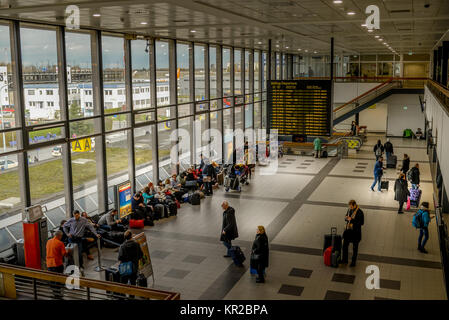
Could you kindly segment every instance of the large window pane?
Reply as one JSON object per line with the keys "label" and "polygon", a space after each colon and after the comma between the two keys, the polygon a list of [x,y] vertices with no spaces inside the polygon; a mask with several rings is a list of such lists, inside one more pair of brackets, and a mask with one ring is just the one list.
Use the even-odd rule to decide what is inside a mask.
{"label": "large window pane", "polygon": [[264,52],[262,54],[262,67],[263,71],[262,75],[263,77],[262,82],[262,87],[264,92],[267,88],[267,54],[268,53]]}
{"label": "large window pane", "polygon": [[[0,25],[0,98],[0,130],[6,129],[14,127],[19,123],[16,121],[17,113],[15,107],[13,93],[14,88],[12,80],[12,71],[10,51],[9,26]],[[2,149],[3,147],[5,152],[7,148],[3,144],[4,140],[7,147],[13,140],[13,136],[2,133],[2,138],[0,142]]]}
{"label": "large window pane", "polygon": [[0,216],[5,213],[19,209],[22,205],[19,181],[18,164],[18,156],[15,154],[4,157],[0,157]]}
{"label": "large window pane", "polygon": [[233,143],[233,136],[232,132],[230,134],[226,134],[226,129],[230,129],[232,130],[232,114],[231,109],[224,109],[223,112],[223,129],[224,143],[224,147],[223,154],[225,163],[232,163]]}
{"label": "large window pane", "polygon": [[[216,137],[212,135],[210,136],[211,140],[212,146],[215,146],[210,151],[212,155],[211,158],[217,162],[222,164],[222,154],[223,156],[222,147],[222,136],[224,135],[220,135],[219,140],[220,141],[215,141]],[[210,128],[218,130],[220,132],[222,132],[220,124],[221,122],[221,113],[222,112],[219,111],[215,112],[211,112],[210,117]]]}
{"label": "large window pane", "polygon": [[260,53],[259,51],[255,51],[254,54],[254,92],[260,92],[260,65],[259,61]]}
{"label": "large window pane", "polygon": [[159,106],[166,105],[170,104],[169,77],[169,43],[166,41],[156,41],[155,49],[156,53],[156,72],[157,90],[156,94],[157,98],[157,105]]}
{"label": "large window pane", "polygon": [[223,59],[223,97],[227,97],[231,95],[231,87],[230,78],[231,80],[230,73],[231,68],[230,61],[230,49],[226,48],[223,48],[222,61]]}
{"label": "large window pane", "polygon": [[61,115],[59,101],[59,93],[57,61],[56,32],[50,29],[34,29],[27,27],[20,27],[21,37],[22,67],[24,87],[25,115],[28,124],[46,123],[59,120],[61,119]]}
{"label": "large window pane", "polygon": [[152,147],[152,136],[155,126],[153,125],[147,126],[134,129],[135,156],[136,178],[136,185],[139,190],[146,186],[149,182],[153,180],[153,171],[152,162],[153,158]]}
{"label": "large window pane", "polygon": [[251,104],[247,104],[249,105],[245,105],[245,129],[253,127],[253,105]]}
{"label": "large window pane", "polygon": [[171,175],[172,170],[170,158],[170,152],[171,148],[170,135],[173,129],[172,129],[175,124],[175,121],[166,121],[158,124],[158,141],[159,163],[159,173],[160,179],[165,179]]}
{"label": "large window pane", "polygon": [[124,39],[120,37],[107,36],[103,36],[102,39],[103,73],[104,87],[103,93],[104,97],[104,109],[106,114],[118,112],[126,110],[126,102],[124,92],[125,92],[124,79],[125,75],[124,56]]}
{"label": "large window pane", "polygon": [[[92,68],[90,42],[90,33],[78,33],[68,32],[65,34],[66,46],[67,72],[67,81],[69,113],[69,119],[77,119],[94,115],[94,111],[92,89]],[[80,131],[76,134],[82,134]]]}
{"label": "large window pane", "polygon": [[201,45],[194,45],[194,58],[195,64],[194,62],[195,68],[194,72],[195,74],[195,100],[197,101],[206,100],[205,87],[205,58],[206,50],[205,46]]}
{"label": "large window pane", "polygon": [[210,82],[210,98],[213,99],[218,97],[217,94],[217,68],[216,47],[210,45],[209,50],[209,62]]}
{"label": "large window pane", "polygon": [[241,59],[242,53],[240,49],[235,49],[234,52],[234,91],[235,95],[238,95],[243,94],[242,89],[242,70]]}
{"label": "large window pane", "polygon": [[189,44],[177,43],[177,91],[178,103],[189,102],[190,100],[190,90],[189,67]]}
{"label": "large window pane", "polygon": [[[131,49],[132,57],[131,55],[132,67],[132,86],[133,108],[136,109],[152,108],[151,102],[150,89],[150,76],[149,53],[149,42],[142,40],[133,40],[131,43]],[[122,100],[125,101],[125,91],[120,92],[123,94]]]}
{"label": "large window pane", "polygon": [[129,148],[128,139],[128,130],[126,130],[117,132],[105,135],[106,145],[106,159],[108,179],[108,187],[110,187],[125,181],[129,179],[128,168],[128,146]]}
{"label": "large window pane", "polygon": [[235,107],[235,128],[236,130],[239,129],[243,130],[243,120],[242,107]]}
{"label": "large window pane", "polygon": [[244,70],[245,76],[245,94],[251,93],[250,92],[250,80],[249,82],[250,76],[250,59],[252,59],[252,55],[250,51],[246,50],[245,51],[245,66]]}
{"label": "large window pane", "polygon": [[[71,156],[72,162],[72,174],[73,180],[74,198],[80,208],[90,214],[95,214],[98,210],[97,187],[97,180],[96,163],[95,138],[87,138],[81,139],[84,146],[86,139],[90,145],[91,145],[91,149],[81,149],[76,152],[72,152]],[[72,142],[72,147],[76,142]]]}
{"label": "large window pane", "polygon": [[280,53],[275,53],[275,58],[276,68],[275,76],[279,81],[281,74],[281,57]]}
{"label": "large window pane", "polygon": [[[190,161],[190,155],[193,149],[193,146],[190,141],[190,137],[193,137],[193,117],[183,118],[178,120],[179,129],[185,129],[188,133],[188,137],[182,136],[180,134],[179,153],[180,157],[179,161],[184,167],[188,167],[194,164]],[[183,139],[187,139],[187,141],[182,141]],[[198,146],[199,149],[202,146]]]}

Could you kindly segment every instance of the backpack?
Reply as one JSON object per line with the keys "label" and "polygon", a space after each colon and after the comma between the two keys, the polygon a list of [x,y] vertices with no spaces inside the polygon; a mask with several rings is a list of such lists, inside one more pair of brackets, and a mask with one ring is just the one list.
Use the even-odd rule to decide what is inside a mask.
{"label": "backpack", "polygon": [[381,156],[382,154],[381,146],[377,146],[379,147],[376,149],[375,155],[377,156]]}
{"label": "backpack", "polygon": [[423,223],[422,213],[424,213],[420,210],[417,210],[419,211],[415,213],[412,220],[412,225],[416,228],[418,229],[423,227],[424,224]]}
{"label": "backpack", "polygon": [[411,181],[412,179],[413,181],[413,175],[412,170],[409,170],[407,173],[407,180]]}

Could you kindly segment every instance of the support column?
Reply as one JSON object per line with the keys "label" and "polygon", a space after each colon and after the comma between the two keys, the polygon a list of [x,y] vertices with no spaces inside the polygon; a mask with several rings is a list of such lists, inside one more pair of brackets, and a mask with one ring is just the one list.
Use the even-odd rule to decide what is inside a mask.
{"label": "support column", "polygon": [[432,79],[435,81],[437,81],[438,59],[438,52],[439,51],[435,50],[433,52],[433,70]]}
{"label": "support column", "polygon": [[437,67],[437,82],[441,84],[442,82],[442,51],[442,47],[440,47],[438,48],[437,57],[438,64]]}
{"label": "support column", "polygon": [[154,116],[156,124],[152,128],[151,141],[152,149],[152,153],[153,183],[156,184],[159,179],[159,168],[158,170],[159,162],[158,137],[158,128],[159,124],[157,122],[158,118],[157,113],[157,94],[156,71],[156,57],[155,40],[151,38],[150,43],[149,53],[150,77],[150,93],[151,105],[155,112]]}
{"label": "support column", "polygon": [[127,130],[128,160],[128,171],[129,179],[131,183],[131,188],[133,195],[136,191],[136,174],[134,146],[134,123],[135,125],[133,110],[133,101],[132,74],[132,69],[131,46],[131,40],[125,38],[125,80],[126,110],[130,111],[130,125],[131,129]]}
{"label": "support column", "polygon": [[106,156],[105,128],[104,117],[103,75],[102,70],[103,69],[102,56],[102,40],[100,31],[96,30],[91,38],[92,62],[92,79],[94,116],[95,115],[101,116],[93,121],[95,121],[94,125],[98,128],[101,134],[95,138],[96,161],[97,181],[98,207],[98,212],[101,213],[108,211],[108,186],[107,179]]}
{"label": "support column", "polygon": [[67,89],[66,51],[65,40],[65,31],[63,27],[57,27],[57,44],[58,66],[59,73],[58,75],[59,97],[59,102],[61,118],[64,122],[65,139],[66,141],[62,146],[62,158],[64,182],[64,191],[66,214],[69,218],[74,209],[73,181],[72,178],[71,153],[70,132],[69,111]]}

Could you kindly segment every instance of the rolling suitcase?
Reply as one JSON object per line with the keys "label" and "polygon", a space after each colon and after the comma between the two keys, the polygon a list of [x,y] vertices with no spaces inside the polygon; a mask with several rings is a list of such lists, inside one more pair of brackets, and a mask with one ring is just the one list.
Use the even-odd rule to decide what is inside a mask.
{"label": "rolling suitcase", "polygon": [[422,193],[422,190],[418,189],[412,189],[414,188],[410,189],[410,198],[409,196],[410,201],[410,205],[413,207],[418,207],[419,205]]}
{"label": "rolling suitcase", "polygon": [[221,172],[217,174],[217,181],[219,185],[223,185],[224,181],[224,177],[223,172]]}
{"label": "rolling suitcase", "polygon": [[[332,229],[331,227],[331,234],[329,235],[325,235],[325,239],[324,244],[325,247],[323,256],[325,265],[333,267],[338,267],[340,259],[341,253],[341,236],[337,235],[337,228],[333,227]],[[329,237],[330,239],[330,246],[326,246],[329,244]]]}
{"label": "rolling suitcase", "polygon": [[234,264],[238,266],[242,266],[243,263],[246,259],[240,247],[238,246],[232,246],[230,250],[230,254],[232,259],[233,259]]}
{"label": "rolling suitcase", "polygon": [[193,205],[200,205],[201,203],[201,199],[199,193],[193,193],[190,197],[190,203]]}
{"label": "rolling suitcase", "polygon": [[385,179],[386,180],[381,180],[381,190],[387,190],[388,192],[389,186],[389,181]]}
{"label": "rolling suitcase", "polygon": [[396,168],[397,164],[397,156],[392,154],[387,158],[387,168]]}
{"label": "rolling suitcase", "polygon": [[143,220],[138,220],[130,219],[129,224],[129,228],[142,229],[144,228],[144,220],[142,219]]}

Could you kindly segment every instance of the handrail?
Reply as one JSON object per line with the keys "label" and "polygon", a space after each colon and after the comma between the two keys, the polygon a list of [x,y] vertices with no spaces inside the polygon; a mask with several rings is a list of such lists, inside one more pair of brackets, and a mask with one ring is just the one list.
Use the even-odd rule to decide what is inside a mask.
{"label": "handrail", "polygon": [[387,85],[388,84],[392,83],[393,80],[390,77],[390,80],[383,83],[367,91],[361,95],[355,98],[333,110],[334,113],[355,102],[359,100],[372,92],[377,90]]}
{"label": "handrail", "polygon": [[[80,287],[90,288],[95,289],[108,291],[121,294],[127,294],[137,296],[142,298],[160,300],[180,300],[180,294],[178,293],[158,290],[148,288],[138,287],[130,285],[115,283],[107,281],[90,279],[79,277],[79,283]],[[52,272],[5,264],[0,263],[0,274],[8,274],[12,276],[22,276],[34,279],[35,280],[41,280],[65,284],[68,277],[67,275]]]}
{"label": "handrail", "polygon": [[[365,77],[355,76],[351,76],[349,77],[334,77],[334,80],[378,80],[382,81],[390,79],[395,80],[420,80],[424,81],[430,79],[426,77],[393,77],[389,76]],[[330,77],[296,77],[293,79],[298,80],[330,80]]]}

